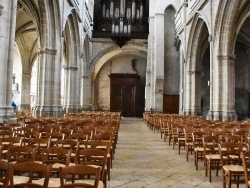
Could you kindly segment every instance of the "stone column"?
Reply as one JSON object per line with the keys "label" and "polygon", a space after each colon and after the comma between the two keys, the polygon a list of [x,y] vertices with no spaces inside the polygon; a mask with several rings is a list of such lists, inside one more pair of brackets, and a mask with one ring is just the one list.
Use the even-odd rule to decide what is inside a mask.
{"label": "stone column", "polygon": [[0,88],[0,122],[4,122],[7,123],[15,121],[16,116],[11,105],[12,95],[12,78],[13,70],[14,48],[15,34],[16,18],[17,0],[2,0],[0,6],[0,29],[1,33],[0,42],[0,66],[1,64],[0,73],[1,77]]}
{"label": "stone column", "polygon": [[40,50],[38,60],[38,84],[37,99],[37,103],[35,109],[35,116],[41,116],[46,117],[50,116],[61,117],[63,114],[62,108],[60,100],[60,60],[59,62],[60,57],[58,54],[56,49],[49,49],[47,48],[43,50]]}
{"label": "stone column", "polygon": [[90,76],[84,75],[81,78],[82,81],[81,86],[81,106],[83,110],[91,110],[92,106],[91,101],[91,81],[89,77]]}
{"label": "stone column", "polygon": [[[153,95],[152,94],[152,90],[154,83],[153,78],[152,80],[153,74],[152,70],[153,70],[152,64],[153,66],[153,61],[152,57],[154,57],[153,52],[154,54],[154,36],[153,34],[149,34],[148,39],[148,45],[147,62],[146,79],[145,96],[145,111],[149,111],[151,110],[152,102],[151,100]],[[154,17],[150,17],[149,20],[149,33],[153,33],[154,31]]]}
{"label": "stone column", "polygon": [[179,99],[179,113],[182,114],[183,114],[184,100],[183,101],[184,87],[184,75],[185,65],[184,60],[183,51],[179,49],[180,51],[180,60],[179,58],[180,64],[180,89],[179,94],[180,92]]}
{"label": "stone column", "polygon": [[79,87],[78,87],[80,84],[78,80],[78,67],[75,67],[71,66],[69,67],[64,67],[65,69],[65,77],[66,75],[65,81],[66,85],[65,86],[65,99],[64,108],[67,113],[70,113],[79,112],[80,108],[80,100],[79,102],[80,96],[78,95]]}
{"label": "stone column", "polygon": [[192,70],[188,70],[186,71],[185,96],[185,105],[184,114],[191,115],[200,115],[202,114],[201,109],[201,88],[200,90],[201,84],[201,75],[200,71]]}
{"label": "stone column", "polygon": [[31,75],[26,74],[22,74],[22,79],[21,100],[20,109],[23,110],[30,110],[30,106],[31,100],[30,93],[31,79]]}
{"label": "stone column", "polygon": [[60,96],[61,88],[60,84],[61,74],[61,50],[62,46],[61,39],[62,33],[60,21],[61,22],[59,1],[57,0],[52,1],[48,0],[44,0],[42,1],[38,1],[40,21],[39,40],[38,44],[39,44],[40,49],[38,53],[38,79],[37,102],[33,114],[36,116],[51,117],[49,116],[58,117],[63,117],[63,110],[61,104],[61,94]]}
{"label": "stone column", "polygon": [[213,94],[213,101],[212,110],[209,111],[207,118],[208,119],[219,120],[217,119],[228,120],[237,120],[237,116],[235,110],[235,56],[233,55],[218,55],[216,59],[218,60],[214,63],[213,71],[214,75],[213,76],[213,80],[212,84],[210,81],[210,87],[212,87]]}
{"label": "stone column", "polygon": [[154,79],[155,85],[153,89],[154,89],[154,99],[155,103],[153,107],[153,110],[158,112],[162,112],[163,110],[163,98],[164,78],[164,15],[166,14],[162,14],[158,13],[155,16],[155,28],[154,26],[155,43],[154,54],[155,52],[154,61]]}

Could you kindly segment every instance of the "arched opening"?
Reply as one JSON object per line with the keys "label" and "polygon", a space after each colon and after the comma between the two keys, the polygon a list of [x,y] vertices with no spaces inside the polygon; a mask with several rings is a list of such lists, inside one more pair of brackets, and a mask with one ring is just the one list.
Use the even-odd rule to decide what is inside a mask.
{"label": "arched opening", "polygon": [[64,76],[64,80],[63,101],[63,106],[66,112],[79,112],[80,110],[80,87],[81,68],[82,64],[80,64],[80,56],[79,45],[80,47],[79,40],[80,42],[79,37],[78,24],[77,17],[74,11],[67,18],[64,30],[65,31],[64,44],[63,70],[64,68],[63,72],[61,72]]}
{"label": "arched opening", "polygon": [[[121,110],[123,116],[132,117],[130,116],[137,117],[142,117],[144,109],[145,103],[145,94],[146,72],[146,54],[141,54],[140,56],[137,52],[129,51],[131,52],[121,53],[116,55],[107,60],[105,64],[101,67],[96,77],[95,82],[95,105],[97,110],[110,110],[112,107],[112,100],[118,104],[121,104],[119,110]],[[111,88],[111,80],[109,75],[122,75],[126,76],[137,75],[139,76],[138,85],[137,83],[136,91],[133,89],[127,90],[125,85],[117,85],[117,92],[113,95],[117,97],[109,97],[113,96]],[[124,100],[125,91],[129,91],[131,95],[135,95],[136,103],[134,113],[127,112],[126,109],[129,110],[125,107]],[[126,106],[133,106],[133,101],[126,101]],[[120,102],[116,100],[122,100]]]}
{"label": "arched opening", "polygon": [[[27,2],[23,1],[18,1],[17,7],[16,24],[15,43],[15,47],[19,52],[19,56],[15,51],[14,60],[14,71],[16,70],[21,71],[20,76],[21,78],[18,87],[20,91],[19,98],[20,96],[19,107],[20,110],[31,110],[35,103],[36,99],[36,87],[32,88],[33,87],[31,83],[31,79],[34,79],[34,69],[36,73],[37,71],[37,65],[38,43],[39,30],[37,24],[38,20],[38,16],[35,10],[37,5],[33,4],[30,7]],[[21,63],[22,68],[20,70],[17,64]],[[36,84],[34,80],[32,82]]]}
{"label": "arched opening", "polygon": [[206,117],[210,109],[210,51],[209,46],[208,46],[205,51],[204,55],[202,56],[201,67],[201,110],[204,117]]}
{"label": "arched opening", "polygon": [[164,58],[164,81],[163,102],[163,112],[166,113],[179,113],[179,100],[180,94],[179,96],[180,88],[180,54],[179,49],[174,46],[176,36],[175,33],[175,28],[174,24],[175,20],[175,11],[171,6],[167,8],[166,8],[165,12],[164,25]]}
{"label": "arched opening", "polygon": [[18,48],[15,44],[14,53],[13,71],[12,82],[12,100],[17,106],[18,111],[20,108],[21,101],[22,89],[22,63],[20,53]]}
{"label": "arched opening", "polygon": [[38,67],[38,63],[37,59],[36,59],[32,67],[31,76],[31,81],[30,85],[31,83],[30,90],[31,101],[30,103],[31,109],[33,112],[34,107],[36,106],[37,98],[37,75]]}
{"label": "arched opening", "polygon": [[250,116],[250,42],[249,44],[250,38],[250,17],[248,17],[244,22],[238,34],[235,46],[235,53],[236,57],[235,62],[235,106],[236,114],[238,115],[238,119],[241,120],[248,119]]}

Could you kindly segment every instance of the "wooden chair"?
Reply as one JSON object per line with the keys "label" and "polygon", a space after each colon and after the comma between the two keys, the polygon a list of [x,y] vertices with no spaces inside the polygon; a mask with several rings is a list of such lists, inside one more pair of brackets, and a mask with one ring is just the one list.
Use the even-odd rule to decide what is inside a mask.
{"label": "wooden chair", "polygon": [[[36,162],[22,162],[24,163],[20,163],[10,164],[10,188],[25,188],[23,187],[31,188],[41,188],[48,187],[49,177],[50,179],[51,166],[47,165],[40,164]],[[25,181],[21,182],[22,181],[17,182],[15,181],[15,177],[18,177],[16,176],[25,177],[26,177]]]}
{"label": "wooden chair", "polygon": [[63,134],[65,133],[55,132],[57,131],[51,133],[47,133],[47,138],[50,139],[51,143],[50,142],[50,146],[55,146],[58,140],[63,140],[65,135]]}
{"label": "wooden chair", "polygon": [[0,138],[12,137],[13,136],[13,132],[10,130],[1,130],[0,133]]}
{"label": "wooden chair", "polygon": [[177,129],[177,133],[178,147],[178,153],[180,156],[180,151],[181,147],[184,147],[185,150],[185,144],[186,146],[185,141],[184,126],[179,126]]}
{"label": "wooden chair", "polygon": [[185,141],[186,157],[187,162],[189,159],[189,153],[191,153],[192,155],[193,149],[193,145],[192,136],[193,130],[194,132],[193,128],[187,127],[187,125],[184,129]]}
{"label": "wooden chair", "polygon": [[205,132],[193,132],[192,135],[193,144],[194,154],[194,164],[196,168],[197,171],[198,169],[198,163],[199,159],[202,160],[204,159],[204,151],[203,144],[202,139],[203,141],[203,136],[207,135],[206,134]]}
{"label": "wooden chair", "polygon": [[14,145],[19,146],[17,145],[21,145],[22,140],[21,138],[13,137],[5,137],[7,138],[3,138],[2,141],[3,150],[2,153],[2,157],[7,160],[8,150],[9,147]]}
{"label": "wooden chair", "polygon": [[58,140],[56,144],[56,147],[61,147],[68,150],[71,150],[71,157],[70,162],[75,162],[76,158],[76,151],[78,147],[78,141],[70,139],[65,139],[63,140]]}
{"label": "wooden chair", "polygon": [[220,156],[222,168],[223,186],[223,188],[227,188],[226,187],[227,184],[230,188],[232,183],[236,183],[238,188],[240,183],[244,183],[246,182],[239,179],[241,178],[239,177],[244,176],[244,169],[242,165],[241,166],[242,162],[240,155],[242,151],[242,143],[227,142],[223,142],[225,143],[218,144],[218,148]]}
{"label": "wooden chair", "polygon": [[70,137],[73,132],[74,131],[68,128],[61,128],[59,131],[59,132],[64,133],[65,137],[65,139],[70,139]]}
{"label": "wooden chair", "polygon": [[[74,188],[78,187],[87,188],[98,188],[99,186],[99,181],[100,177],[101,167],[96,167],[85,165],[77,165],[73,166],[70,166],[62,168],[59,169],[60,176],[61,188]],[[93,177],[94,175],[94,179],[90,179],[90,177]],[[83,179],[82,177],[87,177],[87,179]],[[67,177],[71,177],[70,179]]]}
{"label": "wooden chair", "polygon": [[204,137],[203,135],[203,140],[204,156],[205,174],[207,178],[207,174],[209,177],[209,181],[212,182],[212,178],[211,174],[212,170],[216,170],[216,176],[218,176],[218,172],[221,168],[220,156],[218,153],[218,137],[216,136],[209,135],[205,135]]}
{"label": "wooden chair", "polygon": [[68,150],[64,148],[60,147],[52,147],[45,149],[43,152],[42,163],[48,165],[52,165],[52,173],[54,173],[58,175],[59,169],[59,167],[62,167],[69,166],[69,164],[71,156],[71,150]]}
{"label": "wooden chair", "polygon": [[9,183],[10,179],[9,167],[9,163],[5,161],[0,160],[0,188],[8,188]]}
{"label": "wooden chair", "polygon": [[16,163],[22,162],[35,161],[36,152],[37,148],[36,147],[24,146],[10,146],[8,149],[8,162],[18,162]]}
{"label": "wooden chair", "polygon": [[246,188],[250,188],[250,178],[249,180],[250,176],[250,169],[249,171],[250,167],[250,151],[245,151],[247,152],[242,152],[242,158],[244,171],[245,179]]}
{"label": "wooden chair", "polygon": [[101,167],[100,179],[104,186],[104,188],[108,187],[107,186],[107,173],[108,171],[106,167],[107,167],[107,148],[106,151],[105,151],[101,149],[84,149],[82,150],[78,150],[77,153],[77,164],[92,165]]}
{"label": "wooden chair", "polygon": [[50,139],[44,138],[34,138],[30,140],[28,144],[29,146],[33,147],[37,147],[36,154],[36,160],[38,161],[42,161],[42,154],[45,149],[50,147]]}

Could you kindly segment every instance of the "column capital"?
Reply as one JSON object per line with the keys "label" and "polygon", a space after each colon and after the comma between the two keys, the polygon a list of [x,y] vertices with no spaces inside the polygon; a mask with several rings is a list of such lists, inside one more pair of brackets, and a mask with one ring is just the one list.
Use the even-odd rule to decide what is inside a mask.
{"label": "column capital", "polygon": [[217,55],[217,59],[220,60],[231,60],[235,61],[236,57],[236,55]]}
{"label": "column capital", "polygon": [[70,66],[63,65],[62,68],[66,70],[74,70],[74,71],[78,70],[78,67]]}
{"label": "column capital", "polygon": [[57,50],[56,49],[52,49],[46,48],[45,49],[41,49],[38,53],[38,54],[42,54],[55,55],[57,54]]}

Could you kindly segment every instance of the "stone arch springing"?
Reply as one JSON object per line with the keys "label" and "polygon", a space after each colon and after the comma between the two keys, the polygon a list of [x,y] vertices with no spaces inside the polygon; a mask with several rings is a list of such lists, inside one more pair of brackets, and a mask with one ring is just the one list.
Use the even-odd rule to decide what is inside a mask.
{"label": "stone arch springing", "polygon": [[[184,112],[187,114],[195,114],[197,115],[202,114],[202,94],[203,90],[201,89],[202,83],[203,72],[202,69],[202,56],[207,48],[209,51],[208,45],[208,41],[207,41],[209,33],[208,26],[204,20],[202,14],[198,12],[194,17],[191,28],[187,50],[187,61],[185,75],[186,73],[186,83],[184,91],[184,95],[186,99],[185,101]],[[210,77],[210,71],[209,75]]]}
{"label": "stone arch springing", "polygon": [[80,41],[78,26],[79,27],[76,13],[73,9],[69,15],[68,15],[64,31],[65,34],[64,45],[65,46],[64,53],[66,61],[64,65],[63,64],[65,79],[64,84],[65,82],[65,84],[63,105],[67,113],[68,112],[78,112],[80,107],[80,96],[81,92],[80,88],[81,74],[82,66],[80,56],[81,56],[80,51],[80,45],[79,41]]}

